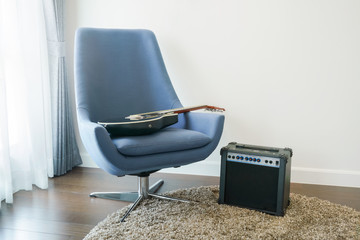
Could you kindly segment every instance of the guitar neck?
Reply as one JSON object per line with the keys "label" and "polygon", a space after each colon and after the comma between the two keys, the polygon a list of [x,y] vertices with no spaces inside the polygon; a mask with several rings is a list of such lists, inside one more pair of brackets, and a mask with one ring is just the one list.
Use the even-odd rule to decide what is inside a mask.
{"label": "guitar neck", "polygon": [[152,117],[155,115],[175,114],[185,113],[188,112],[203,109],[212,109],[216,111],[225,111],[225,109],[212,106],[204,105],[199,105],[197,106],[187,107],[171,109],[167,110],[163,110],[151,112],[137,114],[126,117],[126,119],[134,120],[138,120],[143,119],[148,117]]}
{"label": "guitar neck", "polygon": [[176,113],[184,113],[197,110],[204,109],[208,107],[207,105],[201,105],[197,106],[187,107],[172,109],[162,111],[154,112],[155,113],[165,114]]}

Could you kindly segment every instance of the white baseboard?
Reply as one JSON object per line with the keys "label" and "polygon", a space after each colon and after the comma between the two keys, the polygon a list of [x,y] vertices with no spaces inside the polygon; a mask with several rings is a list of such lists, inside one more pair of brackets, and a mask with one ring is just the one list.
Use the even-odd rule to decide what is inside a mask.
{"label": "white baseboard", "polygon": [[[326,185],[349,187],[355,187],[360,188],[360,171],[337,170],[327,169],[308,168],[296,167],[292,167],[291,174],[291,182],[298,183]],[[220,161],[205,160],[195,163],[177,168],[167,168],[159,171],[165,173],[171,173],[184,174],[195,175],[216,176],[220,176]],[[81,153],[83,161],[82,167],[93,167],[97,168],[97,166],[88,154],[89,153]]]}
{"label": "white baseboard", "polygon": [[338,170],[326,169],[306,168],[296,167],[292,167],[291,174],[291,182],[311,184],[328,185],[336,186],[351,187],[355,187],[360,188],[360,171]]}
{"label": "white baseboard", "polygon": [[179,167],[180,168],[168,168],[160,170],[160,172],[167,173],[172,173],[185,174],[194,175],[215,176],[220,176],[220,164],[219,162],[211,161],[204,160],[199,162]]}
{"label": "white baseboard", "polygon": [[[291,182],[298,183],[326,185],[360,188],[360,171],[337,170],[308,168],[292,167],[291,174]],[[191,174],[196,175],[220,176],[220,163],[212,161],[204,161],[177,168],[162,169],[161,172],[170,173]]]}
{"label": "white baseboard", "polygon": [[79,166],[82,167],[99,168],[87,152],[80,152],[80,153],[83,163]]}

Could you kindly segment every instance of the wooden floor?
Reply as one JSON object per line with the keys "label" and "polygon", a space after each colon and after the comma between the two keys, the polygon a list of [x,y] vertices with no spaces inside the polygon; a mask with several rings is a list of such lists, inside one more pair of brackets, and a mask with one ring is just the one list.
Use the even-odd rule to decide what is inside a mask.
{"label": "wooden floor", "polygon": [[[91,198],[87,195],[91,192],[98,191],[136,191],[137,187],[137,181],[136,177],[128,176],[120,178],[115,177],[108,174],[99,169],[89,168],[76,168],[65,176],[53,178],[49,180],[49,187],[46,191],[34,187],[34,191],[21,191],[15,194],[13,204],[8,204],[2,203],[0,213],[0,240],[24,239],[29,240],[69,240],[82,239],[95,225],[109,214],[129,204],[124,202]],[[314,196],[352,207],[360,211],[360,188],[349,188],[326,186],[299,184],[291,184],[291,192],[300,193],[309,196]],[[161,178],[166,181],[159,192],[204,185],[219,185],[219,177],[200,176],[173,174],[155,173],[151,175],[150,184]]]}

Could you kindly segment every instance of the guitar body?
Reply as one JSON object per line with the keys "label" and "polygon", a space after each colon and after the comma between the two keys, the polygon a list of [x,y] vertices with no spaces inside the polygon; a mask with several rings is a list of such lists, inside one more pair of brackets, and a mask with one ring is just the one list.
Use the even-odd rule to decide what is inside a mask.
{"label": "guitar body", "polygon": [[111,137],[124,136],[135,136],[151,134],[156,132],[162,129],[178,122],[178,114],[169,114],[142,120],[135,121],[131,120],[121,120],[121,122],[113,121],[103,121],[97,122],[104,126],[110,134]]}

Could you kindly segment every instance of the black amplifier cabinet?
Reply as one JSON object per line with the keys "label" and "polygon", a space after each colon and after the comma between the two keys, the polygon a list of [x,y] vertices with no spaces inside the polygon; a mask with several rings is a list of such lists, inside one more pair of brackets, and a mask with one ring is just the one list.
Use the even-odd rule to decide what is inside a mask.
{"label": "black amplifier cabinet", "polygon": [[233,205],[261,211],[267,213],[279,216],[284,216],[286,208],[289,204],[291,162],[292,150],[288,148],[283,149],[240,144],[233,142],[221,149],[221,167],[220,182],[219,203]]}

